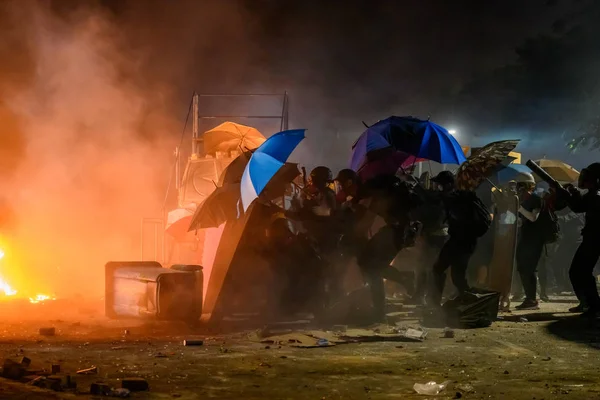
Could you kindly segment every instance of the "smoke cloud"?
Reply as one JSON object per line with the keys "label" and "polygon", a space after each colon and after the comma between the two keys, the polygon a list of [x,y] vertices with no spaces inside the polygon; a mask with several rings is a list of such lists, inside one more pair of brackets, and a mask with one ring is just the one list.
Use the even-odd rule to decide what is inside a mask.
{"label": "smoke cloud", "polygon": [[81,7],[65,15],[58,15],[48,2],[14,2],[2,3],[7,24],[0,45],[2,60],[11,60],[3,68],[0,84],[1,165],[2,194],[16,218],[9,234],[11,243],[2,274],[19,292],[48,292],[63,296],[74,294],[101,295],[103,288],[103,264],[110,260],[139,258],[140,219],[144,216],[159,217],[166,173],[174,142],[170,133],[180,126],[172,116],[165,87],[151,82],[139,85],[144,59],[143,49],[131,48],[113,22],[109,13],[97,7]]}

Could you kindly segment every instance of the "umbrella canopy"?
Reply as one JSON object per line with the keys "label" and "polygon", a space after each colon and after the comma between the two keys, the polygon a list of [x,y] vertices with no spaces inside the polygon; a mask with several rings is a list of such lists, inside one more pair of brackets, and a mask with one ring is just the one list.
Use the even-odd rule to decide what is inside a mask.
{"label": "umbrella canopy", "polygon": [[205,228],[218,227],[222,224],[237,217],[237,203],[240,197],[240,187],[239,183],[233,183],[218,187],[200,204],[191,218],[188,231],[192,231]]}
{"label": "umbrella canopy", "polygon": [[452,135],[444,128],[432,122],[411,117],[401,117],[393,116],[378,122],[367,129],[353,147],[363,146],[366,152],[383,148],[384,141],[389,146],[415,157],[438,162],[444,164],[460,164],[467,160],[460,145]]}
{"label": "umbrella canopy", "polygon": [[[239,216],[238,203],[241,197],[240,186],[241,177],[236,180],[233,175],[229,175],[233,182],[226,182],[219,186],[199,205],[194,214],[189,220],[190,222],[188,229],[190,231],[214,227],[218,227],[227,221],[235,219]],[[269,201],[285,195],[286,189],[289,183],[301,174],[296,163],[285,163],[283,166],[268,183],[260,197],[267,201]]]}
{"label": "umbrella canopy", "polygon": [[303,128],[298,130],[290,130],[277,133],[268,139],[254,152],[245,168],[241,181],[241,198],[244,211],[246,211],[250,205],[262,192],[270,181],[283,166],[292,152],[305,137]]}
{"label": "umbrella canopy", "polygon": [[240,183],[244,170],[250,159],[252,152],[246,151],[233,160],[222,172],[219,177],[218,185],[222,186],[229,183]]}
{"label": "umbrella canopy", "polygon": [[183,208],[178,208],[168,212],[166,224],[165,228],[165,232],[174,238],[180,240],[184,238],[188,232],[187,228],[191,222],[194,211],[193,209]]}
{"label": "umbrella canopy", "polygon": [[240,149],[245,150],[256,149],[265,142],[266,138],[255,128],[227,121],[221,124],[203,134],[204,150],[207,153],[235,151]]}
{"label": "umbrella canopy", "polygon": [[498,167],[508,156],[510,152],[512,152],[519,142],[519,140],[506,140],[491,143],[485,146],[469,157],[458,169],[456,175],[456,180],[457,188],[461,190],[473,190],[479,186],[484,180],[488,179]]}
{"label": "umbrella canopy", "polygon": [[[580,173],[576,169],[569,165],[559,160],[555,160],[541,159],[541,160],[534,161],[553,178],[560,183],[564,184],[567,183],[572,183],[577,181]],[[536,181],[540,179],[536,176]]]}
{"label": "umbrella canopy", "polygon": [[[241,182],[244,171],[250,159],[252,152],[248,151],[243,153],[230,163],[222,172],[219,178],[218,186],[223,186],[228,184],[239,183]],[[279,192],[285,191],[285,185],[293,180],[300,175],[297,163],[292,163],[286,162],[283,167],[279,170],[271,180],[265,189],[270,193]]]}
{"label": "umbrella canopy", "polygon": [[494,184],[499,185],[503,185],[511,181],[533,180],[533,173],[530,168],[525,165],[519,164],[510,164],[506,165],[501,164],[497,166],[495,171],[489,178]]}
{"label": "umbrella canopy", "polygon": [[357,172],[362,181],[366,181],[380,175],[394,175],[400,168],[409,169],[417,162],[422,161],[412,156],[394,149],[391,147],[387,147],[369,152],[364,159],[360,168],[358,168]]}

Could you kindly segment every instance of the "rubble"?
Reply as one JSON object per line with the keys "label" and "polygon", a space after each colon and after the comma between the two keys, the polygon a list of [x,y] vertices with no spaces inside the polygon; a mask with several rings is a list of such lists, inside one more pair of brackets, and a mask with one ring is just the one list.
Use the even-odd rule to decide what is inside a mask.
{"label": "rubble", "polygon": [[204,344],[203,340],[193,340],[187,339],[189,340],[183,340],[183,346],[201,346]]}
{"label": "rubble", "polygon": [[30,360],[23,357],[27,360],[24,365],[22,362],[24,360],[17,361],[10,359],[5,359],[3,365],[2,373],[2,377],[13,380],[19,380],[25,375],[26,371],[29,366]]}
{"label": "rubble", "polygon": [[56,332],[56,329],[53,327],[43,327],[39,329],[39,334],[43,336],[55,336]]}
{"label": "rubble", "polygon": [[90,368],[79,370],[76,372],[77,374],[88,375],[97,374],[98,372],[98,368],[94,366]]}
{"label": "rubble", "polygon": [[110,394],[112,398],[113,397],[122,398],[126,398],[130,396],[131,391],[127,389],[123,388],[118,388],[113,390],[112,390]]}
{"label": "rubble", "polygon": [[127,389],[130,391],[145,391],[149,390],[149,385],[147,381],[145,379],[141,378],[133,377],[129,377],[131,378],[124,378],[122,381],[122,388]]}
{"label": "rubble", "polygon": [[97,395],[108,396],[112,391],[111,387],[107,384],[99,382],[95,383],[92,383],[90,389],[90,393],[93,395]]}

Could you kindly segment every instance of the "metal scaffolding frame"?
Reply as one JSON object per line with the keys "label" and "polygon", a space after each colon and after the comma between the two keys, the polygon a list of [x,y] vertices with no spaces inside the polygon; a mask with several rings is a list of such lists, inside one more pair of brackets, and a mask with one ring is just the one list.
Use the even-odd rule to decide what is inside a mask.
{"label": "metal scaffolding frame", "polygon": [[[192,101],[192,129],[191,158],[198,158],[203,139],[200,133],[199,120],[221,119],[225,120],[230,119],[263,119],[280,120],[280,131],[289,130],[289,96],[287,91],[280,93],[220,94],[194,93]],[[254,115],[250,114],[230,115],[204,115],[200,113],[200,98],[272,98],[281,100],[281,113],[270,115]],[[154,261],[166,262],[166,248],[164,230],[166,227],[166,220],[167,214],[165,209],[161,218],[143,218],[141,224],[142,225],[140,253],[143,259],[145,249],[144,228],[151,225],[153,228]],[[175,185],[175,190],[180,190],[182,184],[181,161],[181,148],[176,146],[174,155],[175,159],[174,171]],[[159,234],[158,230],[162,228],[163,232]]]}

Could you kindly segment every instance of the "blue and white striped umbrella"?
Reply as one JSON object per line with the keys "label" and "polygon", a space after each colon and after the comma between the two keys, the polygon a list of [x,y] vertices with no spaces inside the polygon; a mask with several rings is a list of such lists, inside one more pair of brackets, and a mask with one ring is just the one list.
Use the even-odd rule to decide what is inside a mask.
{"label": "blue and white striped umbrella", "polygon": [[275,134],[266,140],[259,148],[255,150],[245,168],[241,181],[241,199],[244,213],[250,205],[262,192],[266,186],[273,177],[285,163],[290,155],[298,145],[305,137],[305,129],[283,131]]}

